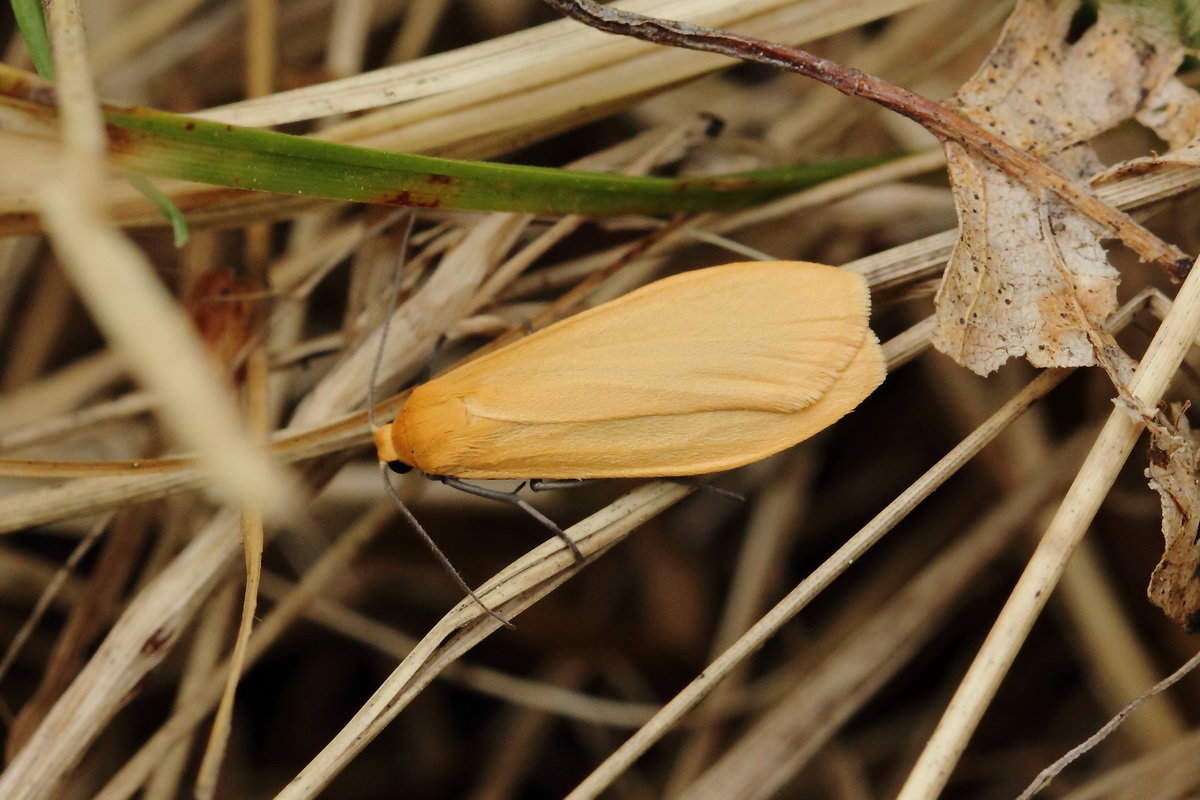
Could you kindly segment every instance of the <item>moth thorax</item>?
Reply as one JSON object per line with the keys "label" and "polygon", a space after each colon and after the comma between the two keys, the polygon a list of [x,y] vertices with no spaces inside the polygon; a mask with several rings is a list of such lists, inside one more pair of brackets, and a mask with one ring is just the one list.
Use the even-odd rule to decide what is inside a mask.
{"label": "moth thorax", "polygon": [[405,463],[410,463],[409,459],[401,457],[395,443],[395,426],[393,422],[376,428],[373,434],[379,460],[386,463],[401,461]]}

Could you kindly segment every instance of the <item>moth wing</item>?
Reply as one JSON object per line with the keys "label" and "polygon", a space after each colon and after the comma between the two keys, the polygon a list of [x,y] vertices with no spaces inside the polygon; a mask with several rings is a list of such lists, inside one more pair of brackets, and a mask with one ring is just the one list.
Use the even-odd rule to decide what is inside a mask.
{"label": "moth wing", "polygon": [[[426,470],[469,478],[593,478],[698,475],[736,467],[767,457],[814,435],[852,410],[884,380],[885,372],[882,351],[872,333],[823,397],[798,412],[780,413],[741,409],[720,410],[694,414],[633,417],[594,422],[551,422],[535,424],[515,424],[480,418],[459,418],[442,434],[429,437],[427,455],[431,460]],[[419,428],[432,433],[437,427],[435,419],[417,423]]]}
{"label": "moth wing", "polygon": [[721,410],[750,410],[789,413],[804,409],[825,394],[871,334],[867,325],[870,298],[861,276],[829,266],[800,262],[756,262],[701,269],[664,279],[563,321],[431,381],[443,394],[459,397],[472,416],[517,423],[586,422],[661,415],[682,415]]}

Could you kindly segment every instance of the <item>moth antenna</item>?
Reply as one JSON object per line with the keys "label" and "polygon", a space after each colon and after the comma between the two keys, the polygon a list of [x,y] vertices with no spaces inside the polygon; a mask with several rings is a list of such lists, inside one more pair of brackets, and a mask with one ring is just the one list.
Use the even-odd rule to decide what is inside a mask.
{"label": "moth antenna", "polygon": [[395,502],[413,529],[417,532],[428,548],[452,577],[463,593],[470,597],[483,611],[509,629],[514,629],[513,625],[486,605],[477,594],[473,591],[447,557],[441,550],[401,499],[390,480],[386,466],[381,461],[380,466],[381,477],[387,492]]}
{"label": "moth antenna", "polygon": [[396,304],[401,289],[403,265],[406,259],[408,245],[415,221],[415,214],[409,212],[407,216],[407,221],[400,244],[398,262],[394,273],[384,320],[381,329],[379,346],[372,363],[367,390],[367,411],[369,424],[372,430],[378,427],[375,412],[375,389]]}
{"label": "moth antenna", "polygon": [[[380,333],[380,342],[371,366],[367,391],[367,412],[369,424],[372,430],[378,427],[375,411],[375,390],[389,332],[401,286],[403,270],[409,241],[415,221],[415,214],[409,213],[399,249],[399,258],[394,274],[385,316]],[[416,531],[427,547],[451,576],[464,594],[468,596],[485,612],[506,627],[512,629],[513,625],[487,606],[470,587],[402,500],[390,481],[387,465],[380,461],[380,474],[386,491],[394,501],[412,528]]]}

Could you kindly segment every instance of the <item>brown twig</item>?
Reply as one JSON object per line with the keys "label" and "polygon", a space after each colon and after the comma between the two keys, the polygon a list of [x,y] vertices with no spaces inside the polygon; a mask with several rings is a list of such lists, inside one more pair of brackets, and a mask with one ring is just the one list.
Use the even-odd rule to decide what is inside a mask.
{"label": "brown twig", "polygon": [[911,119],[943,141],[957,143],[1035,191],[1043,189],[1053,193],[1082,214],[1097,222],[1143,259],[1163,264],[1172,280],[1181,280],[1194,261],[1178,248],[1160,239],[1126,214],[1106,204],[1088,190],[1032,156],[1017,149],[935,101],[874,76],[799,49],[764,40],[679,21],[650,17],[606,6],[591,0],[544,0],[565,15],[599,30],[659,44],[718,54],[805,75],[850,96],[868,99]]}

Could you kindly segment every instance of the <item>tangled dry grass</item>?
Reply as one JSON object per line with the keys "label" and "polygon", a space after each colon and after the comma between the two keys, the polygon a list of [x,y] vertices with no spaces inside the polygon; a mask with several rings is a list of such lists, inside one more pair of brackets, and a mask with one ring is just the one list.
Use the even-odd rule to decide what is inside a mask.
{"label": "tangled dry grass", "polygon": [[[0,241],[0,449],[7,475],[0,498],[0,619],[8,649],[0,662],[8,751],[2,798],[174,798],[206,791],[217,797],[475,798],[625,796],[635,798],[883,797],[941,789],[934,778],[913,789],[912,768],[1039,541],[1073,482],[1068,508],[1099,508],[1081,545],[1040,563],[1063,574],[1043,617],[1030,607],[1012,624],[1032,628],[949,781],[945,797],[1014,797],[1044,767],[1190,656],[1195,644],[1144,597],[1162,546],[1159,498],[1146,487],[1142,448],[1122,467],[1142,420],[1112,406],[1113,384],[1103,370],[1007,366],[983,380],[930,349],[932,298],[957,234],[955,209],[934,138],[905,120],[797,77],[590,32],[530,0],[225,2],[85,2],[90,67],[67,3],[49,3],[52,36],[61,36],[65,178],[36,173],[41,144],[0,120],[14,170],[0,178],[0,211],[9,223],[36,207],[42,222]],[[412,508],[486,602],[516,622],[511,632],[462,598],[382,495],[363,405],[408,212],[269,195],[223,197],[216,188],[165,184],[174,196],[205,197],[182,249],[151,204],[101,167],[91,87],[105,98],[384,149],[639,174],[706,174],[903,151],[914,154],[747,211],[664,220],[417,211],[381,377],[381,398],[500,339],[676,271],[761,256],[839,264],[867,276],[890,369],[885,386],[829,432],[775,457],[716,478],[745,503],[668,482],[608,482],[534,498],[590,556],[584,567],[526,516],[409,476],[401,488]],[[987,57],[1010,8],[965,2],[657,0],[640,8],[798,44],[937,98],[953,93]],[[1196,792],[1194,681],[1143,704],[1117,732],[1053,784],[1069,798],[1173,798]],[[1129,387],[1185,401],[1196,388],[1193,302],[1153,268],[1114,248],[1123,305],[1107,324],[1120,348],[1138,359],[1162,329],[1185,361]],[[1183,164],[1106,183],[1098,193],[1186,251],[1196,253],[1194,168]],[[230,727],[209,741],[239,622],[253,622]],[[1095,143],[1109,164],[1156,149],[1153,133],[1128,123]],[[240,597],[265,529],[259,608],[247,615]],[[28,66],[13,31],[7,62]],[[12,188],[46,184],[37,198]]]}

